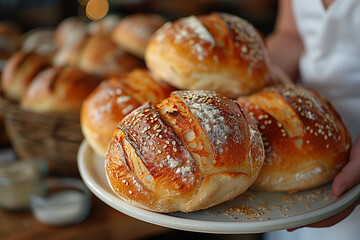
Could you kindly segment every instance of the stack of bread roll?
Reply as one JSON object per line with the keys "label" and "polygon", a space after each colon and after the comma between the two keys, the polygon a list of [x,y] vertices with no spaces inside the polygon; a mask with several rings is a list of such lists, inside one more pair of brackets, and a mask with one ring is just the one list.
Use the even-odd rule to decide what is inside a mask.
{"label": "stack of bread roll", "polygon": [[[87,25],[82,25],[73,18],[64,20],[58,27],[55,32],[56,39],[60,47],[54,57],[53,61],[54,65],[58,66],[69,65],[76,66],[88,73],[108,78],[120,74],[127,73],[136,68],[145,68],[145,64],[143,59],[146,46],[152,35],[159,28],[167,21],[162,16],[155,14],[134,14],[121,18],[114,15],[107,16],[100,20],[91,23]],[[68,35],[68,29],[72,29],[70,36],[70,40],[64,40],[64,35]]]}
{"label": "stack of bread roll", "polygon": [[[51,111],[55,112],[61,109],[80,109],[79,98],[84,99],[90,90],[94,89],[94,82],[98,83],[103,79],[130,72],[136,68],[145,68],[144,60],[128,48],[135,43],[138,50],[143,52],[151,36],[166,20],[157,14],[136,14],[121,18],[115,15],[109,15],[100,20],[88,23],[77,17],[66,18],[54,28],[36,28],[24,33],[20,41],[20,32],[10,24],[1,22],[0,27],[0,34],[8,39],[0,42],[8,42],[14,45],[6,48],[12,51],[3,68],[1,80],[1,92],[5,98],[18,103],[27,110],[39,112]],[[34,79],[38,79],[34,83],[41,92],[35,93],[35,86],[31,87],[30,93],[25,93]],[[54,88],[60,82],[64,82],[60,93],[45,88]],[[62,105],[51,109],[50,102],[54,103],[61,99]],[[41,97],[48,99],[48,103],[39,103]],[[87,86],[82,82],[84,78],[89,78]],[[48,79],[43,81],[43,87],[40,86],[39,79]],[[120,40],[121,36],[129,38],[129,40]],[[74,91],[79,91],[76,101]],[[51,75],[57,81],[49,80]],[[84,88],[86,93],[82,94]],[[121,33],[119,28],[123,29]],[[78,81],[73,79],[82,79]],[[26,101],[21,99],[25,97]],[[15,44],[19,45],[18,49]],[[32,98],[36,97],[36,101]]]}
{"label": "stack of bread roll", "polygon": [[[105,155],[105,169],[109,184],[115,193],[123,200],[142,208],[157,212],[190,211],[205,209],[236,197],[251,187],[261,190],[292,192],[316,187],[330,181],[347,161],[350,147],[350,137],[340,117],[329,103],[314,91],[292,84],[290,79],[279,69],[269,63],[269,55],[262,36],[249,22],[236,16],[224,13],[213,13],[208,15],[184,17],[172,23],[166,23],[153,35],[145,50],[144,56],[146,65],[154,80],[167,83],[177,89],[169,97],[157,102],[149,101],[125,115],[118,113],[120,121],[114,131],[111,140],[107,140],[107,151]],[[97,111],[105,111],[106,100],[97,107]],[[127,106],[135,106],[130,97],[126,98],[129,102]],[[98,93],[99,100],[108,98]],[[93,141],[89,133],[88,142]],[[120,93],[116,97],[124,98]]]}
{"label": "stack of bread roll", "polygon": [[102,75],[105,79],[100,86],[96,88],[86,100],[83,105],[81,113],[81,124],[83,133],[87,141],[94,150],[97,155],[104,156],[115,129],[120,120],[133,110],[148,101],[155,102],[159,101],[169,96],[171,91],[177,89],[164,82],[155,80],[152,75],[146,68],[143,58],[147,44],[154,33],[158,29],[166,22],[165,18],[157,14],[148,14],[140,13],[131,15],[119,19],[112,15],[108,20],[104,19],[89,25],[90,32],[97,32],[94,36],[86,35],[73,43],[63,47],[54,58],[54,64],[59,65],[66,64],[78,66],[86,71],[98,75]]}
{"label": "stack of bread roll", "polygon": [[20,50],[12,55],[6,64],[3,70],[1,82],[1,89],[5,98],[13,101],[19,103],[20,108],[25,110],[39,113],[52,112],[71,111],[80,110],[82,102],[93,89],[100,83],[101,79],[97,77],[90,75],[75,67],[68,66],[60,67],[52,66],[49,57],[33,52],[27,52]]}
{"label": "stack of bread roll", "polygon": [[27,52],[24,48],[13,56],[6,65],[1,84],[5,97],[17,101],[24,110],[39,113],[51,111],[67,111],[81,108],[81,130],[87,142],[97,155],[105,158],[106,175],[110,186],[121,199],[142,208],[157,212],[190,211],[205,209],[236,197],[251,187],[261,190],[292,192],[316,187],[330,181],[347,161],[350,147],[350,137],[340,117],[331,105],[316,92],[293,84],[281,70],[270,64],[270,58],[262,36],[255,27],[245,20],[233,15],[224,13],[214,13],[207,15],[186,17],[167,23],[165,19],[155,14],[136,14],[121,18],[113,16],[88,24],[81,23],[78,19],[67,19],[54,30],[53,42],[56,49],[55,53]]}
{"label": "stack of bread roll", "polygon": [[99,85],[101,79],[72,66],[56,67],[52,65],[49,56],[39,54],[35,52],[27,52],[20,50],[8,58],[1,77],[1,87],[0,110],[4,120],[7,135],[16,154],[20,158],[41,158],[47,161],[50,173],[58,175],[77,176],[76,155],[77,150],[83,138],[81,133],[79,113],[83,100]]}
{"label": "stack of bread roll", "polygon": [[[143,58],[126,49],[126,40],[120,44],[114,38],[119,39],[118,34],[130,37],[140,51],[145,51],[145,47],[151,36],[166,20],[155,14],[139,14],[135,16],[120,17],[113,15],[107,16],[100,20],[88,23],[76,17],[66,18],[54,28],[35,28],[22,35],[22,41],[0,41],[2,42],[18,43],[6,60],[0,82],[1,89],[0,110],[7,122],[7,130],[11,135],[11,141],[14,148],[19,157],[42,157],[57,164],[50,163],[50,167],[57,165],[66,171],[56,173],[65,174],[77,172],[76,167],[76,152],[83,138],[80,126],[80,111],[84,101],[92,92],[101,91],[103,92],[120,87],[122,92],[114,101],[120,107],[114,111],[122,114],[120,118],[143,103],[149,100],[157,101],[166,97],[175,89],[166,84],[155,81],[146,70]],[[88,133],[98,136],[94,129],[104,123],[101,119],[105,116],[94,110],[89,110],[87,120],[91,120],[94,115],[101,116],[99,123],[90,122]],[[11,31],[0,24],[0,33],[11,39],[16,35],[16,31]],[[116,126],[118,117],[111,120],[110,116],[106,126],[112,131],[108,134],[110,139]],[[126,29],[125,33],[115,29],[120,25],[133,24],[134,28]],[[87,100],[92,109],[96,103],[102,105],[97,97],[94,104]],[[99,146],[102,155],[105,155],[105,146]],[[106,90],[95,90],[104,79],[104,83],[98,88]],[[28,133],[28,128],[37,134]],[[147,34],[138,34],[143,31]],[[12,50],[8,45],[6,48]],[[66,170],[65,168],[75,168]]]}

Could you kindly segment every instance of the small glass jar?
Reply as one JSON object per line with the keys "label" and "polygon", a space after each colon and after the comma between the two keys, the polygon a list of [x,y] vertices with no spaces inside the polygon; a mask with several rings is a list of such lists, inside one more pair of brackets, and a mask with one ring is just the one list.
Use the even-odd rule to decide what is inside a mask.
{"label": "small glass jar", "polygon": [[56,179],[48,179],[42,182],[35,188],[30,197],[31,205],[31,209],[37,219],[41,222],[50,225],[54,225],[58,226],[74,224],[81,222],[87,217],[90,211],[91,199],[91,194],[85,185],[81,180],[74,178],[58,178]]}
{"label": "small glass jar", "polygon": [[46,176],[47,172],[47,167],[46,162],[40,159],[24,159],[21,160],[10,162],[0,164],[0,207],[9,210],[21,210],[28,209],[30,205],[30,200],[29,202],[30,195],[34,187]]}

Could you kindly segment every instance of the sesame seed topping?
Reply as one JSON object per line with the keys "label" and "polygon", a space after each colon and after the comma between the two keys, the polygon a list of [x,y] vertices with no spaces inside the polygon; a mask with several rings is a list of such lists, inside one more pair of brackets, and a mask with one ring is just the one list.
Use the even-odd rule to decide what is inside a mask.
{"label": "sesame seed topping", "polygon": [[129,185],[128,181],[124,180],[122,180],[122,183],[126,184],[124,185]]}

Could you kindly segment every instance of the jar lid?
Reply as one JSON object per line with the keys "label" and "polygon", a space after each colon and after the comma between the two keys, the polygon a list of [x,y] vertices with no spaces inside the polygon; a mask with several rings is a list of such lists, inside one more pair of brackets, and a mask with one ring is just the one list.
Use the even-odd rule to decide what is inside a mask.
{"label": "jar lid", "polygon": [[39,183],[33,190],[30,199],[31,209],[35,216],[40,222],[51,225],[66,225],[78,223],[85,219],[88,215],[90,211],[91,199],[91,194],[87,187],[80,179],[72,178],[50,178],[52,179],[47,179]]}
{"label": "jar lid", "polygon": [[45,161],[40,159],[25,159],[7,163],[5,163],[0,165],[0,185],[9,185],[23,182],[38,178],[44,177],[47,173],[48,169],[47,170],[47,165]]}

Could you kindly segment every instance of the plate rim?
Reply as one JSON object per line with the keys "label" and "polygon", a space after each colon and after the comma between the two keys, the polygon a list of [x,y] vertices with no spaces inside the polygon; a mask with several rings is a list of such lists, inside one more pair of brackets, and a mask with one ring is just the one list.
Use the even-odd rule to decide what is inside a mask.
{"label": "plate rim", "polygon": [[120,212],[136,219],[164,227],[187,231],[222,234],[238,234],[261,233],[286,229],[302,226],[316,222],[331,216],[343,210],[352,204],[360,195],[360,184],[357,185],[330,204],[315,210],[295,216],[263,221],[257,221],[254,225],[254,221],[244,222],[209,221],[203,220],[187,219],[162,213],[153,212],[148,210],[137,207],[120,199],[113,193],[109,194],[91,175],[86,166],[88,160],[85,158],[86,150],[95,154],[85,139],[79,147],[77,159],[78,167],[81,177],[91,192],[106,204]]}

